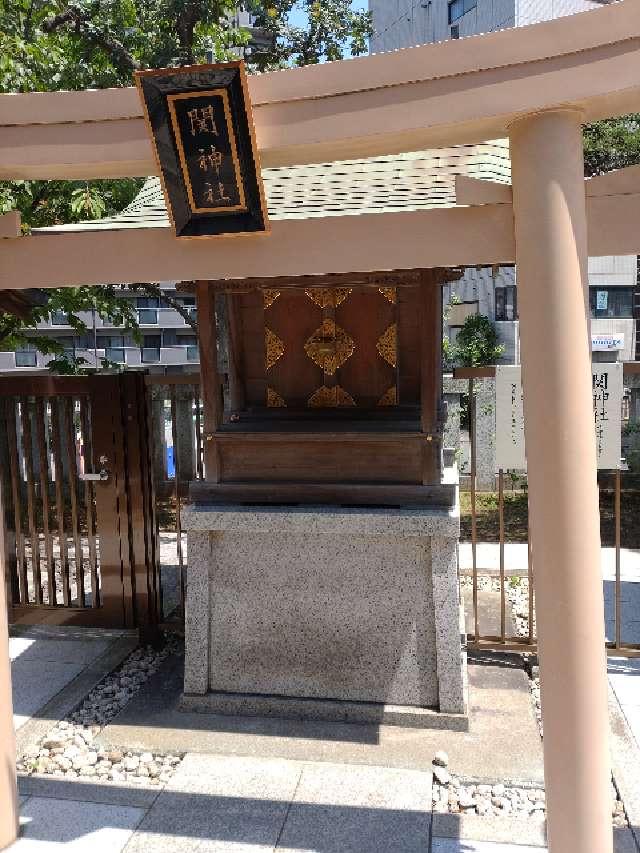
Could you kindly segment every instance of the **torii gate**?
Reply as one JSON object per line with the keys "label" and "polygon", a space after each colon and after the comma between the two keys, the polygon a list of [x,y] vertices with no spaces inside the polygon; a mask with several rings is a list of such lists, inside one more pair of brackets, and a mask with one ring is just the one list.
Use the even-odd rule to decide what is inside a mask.
{"label": "torii gate", "polygon": [[[51,234],[19,238],[12,218],[1,223],[0,288],[41,287],[143,280],[207,278],[214,260],[217,278],[288,276],[440,266],[517,263],[529,476],[529,496],[542,685],[549,846],[552,853],[612,853],[606,669],[595,448],[592,415],[586,267],[587,255],[640,253],[640,175],[634,168],[584,183],[581,122],[640,111],[640,4],[627,0],[594,11],[520,29],[336,63],[266,74],[249,79],[263,166],[314,163],[510,137],[514,189],[460,180],[458,206],[452,209],[273,222],[272,236],[179,242],[169,228]],[[0,96],[0,178],[76,179],[151,175],[157,171],[135,89]],[[0,847],[14,840],[17,823],[5,624],[0,632]]]}

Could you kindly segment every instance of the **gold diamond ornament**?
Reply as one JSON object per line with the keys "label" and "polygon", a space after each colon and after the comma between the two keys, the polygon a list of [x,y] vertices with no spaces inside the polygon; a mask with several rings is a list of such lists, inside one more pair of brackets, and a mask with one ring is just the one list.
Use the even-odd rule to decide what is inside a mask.
{"label": "gold diamond ornament", "polygon": [[274,333],[269,328],[265,328],[265,340],[266,362],[266,367],[267,371],[271,369],[280,358],[284,355],[285,349],[284,342]]}
{"label": "gold diamond ornament", "polygon": [[396,324],[391,324],[377,342],[377,350],[381,357],[390,365],[395,368],[397,364],[397,329]]}
{"label": "gold diamond ornament", "polygon": [[263,291],[264,306],[265,310],[271,307],[279,297],[282,292],[276,289],[265,288]]}
{"label": "gold diamond ornament", "polygon": [[272,408],[279,408],[286,407],[287,405],[284,399],[272,388],[268,386],[267,391],[267,407]]}
{"label": "gold diamond ornament", "polygon": [[328,375],[333,375],[353,354],[355,350],[355,342],[346,331],[337,325],[333,320],[325,319],[322,324],[305,343],[305,351],[308,357]]}
{"label": "gold diamond ornament", "polygon": [[326,386],[322,386],[309,398],[307,403],[310,408],[326,408],[349,407],[355,406],[356,404],[351,395],[340,386],[337,385],[330,388]]}
{"label": "gold diamond ornament", "polygon": [[385,393],[378,402],[378,407],[382,407],[397,406],[397,386],[392,386]]}
{"label": "gold diamond ornament", "polygon": [[353,289],[345,287],[329,288],[314,287],[305,290],[306,295],[310,299],[320,308],[336,308],[346,300],[351,293]]}

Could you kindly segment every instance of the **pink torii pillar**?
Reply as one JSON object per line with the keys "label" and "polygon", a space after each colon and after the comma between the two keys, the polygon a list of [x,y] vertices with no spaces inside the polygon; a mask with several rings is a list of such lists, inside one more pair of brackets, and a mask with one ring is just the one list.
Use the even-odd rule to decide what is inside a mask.
{"label": "pink torii pillar", "polygon": [[[4,524],[0,521],[0,763],[0,849],[4,849],[16,840],[18,832],[19,820],[16,767],[15,734],[14,730],[8,634],[7,585],[6,569],[4,558],[6,552],[4,538]],[[0,485],[0,512],[4,512],[1,484]]]}
{"label": "pink torii pillar", "polygon": [[587,238],[581,112],[569,108],[544,111],[516,120],[510,128],[520,328],[531,529],[544,732],[544,754],[549,853],[612,853],[612,839],[606,661],[595,434],[593,421],[587,275]]}

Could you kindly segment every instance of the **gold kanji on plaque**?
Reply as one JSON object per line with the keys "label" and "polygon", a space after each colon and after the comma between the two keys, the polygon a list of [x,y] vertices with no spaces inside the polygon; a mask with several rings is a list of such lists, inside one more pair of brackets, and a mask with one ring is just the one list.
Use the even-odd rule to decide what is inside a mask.
{"label": "gold kanji on plaque", "polygon": [[382,407],[397,406],[397,386],[392,386],[385,393],[378,402],[378,407]]}
{"label": "gold kanji on plaque", "polygon": [[394,287],[379,287],[379,292],[392,304],[396,304],[397,300],[397,289]]}
{"label": "gold kanji on plaque", "polygon": [[279,297],[282,292],[276,289],[267,288],[263,289],[263,290],[264,306],[265,310],[271,307]]}
{"label": "gold kanji on plaque", "polygon": [[383,359],[390,365],[395,368],[397,364],[397,329],[396,324],[391,324],[379,339],[376,346],[378,352]]}
{"label": "gold kanji on plaque", "polygon": [[272,408],[279,408],[286,407],[287,405],[284,399],[272,388],[268,386],[267,391],[267,407]]}
{"label": "gold kanji on plaque", "polygon": [[305,290],[306,295],[310,299],[320,308],[335,308],[342,304],[349,296],[354,288],[345,287],[329,288],[314,287]]}
{"label": "gold kanji on plaque", "polygon": [[322,386],[308,399],[307,405],[311,408],[327,408],[350,407],[357,405],[351,396],[342,386],[337,385],[332,387]]}
{"label": "gold kanji on plaque", "polygon": [[265,328],[265,336],[266,368],[267,371],[271,369],[278,360],[284,355],[285,349],[284,342],[274,333],[269,328]]}
{"label": "gold kanji on plaque", "polygon": [[347,332],[330,319],[325,319],[322,324],[305,343],[305,351],[308,357],[328,375],[334,375],[337,369],[341,367],[353,354],[355,350],[355,341],[349,336]]}

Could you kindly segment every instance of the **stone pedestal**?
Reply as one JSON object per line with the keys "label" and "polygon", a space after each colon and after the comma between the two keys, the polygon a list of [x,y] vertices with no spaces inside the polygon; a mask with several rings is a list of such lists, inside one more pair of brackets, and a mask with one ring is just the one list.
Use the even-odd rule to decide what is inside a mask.
{"label": "stone pedestal", "polygon": [[451,715],[450,724],[464,727],[465,686],[457,576],[458,511],[419,509],[251,508],[190,505],[183,513],[183,526],[188,532],[189,557],[186,628],[185,706],[202,710],[403,723],[409,725],[444,725],[443,714]]}

